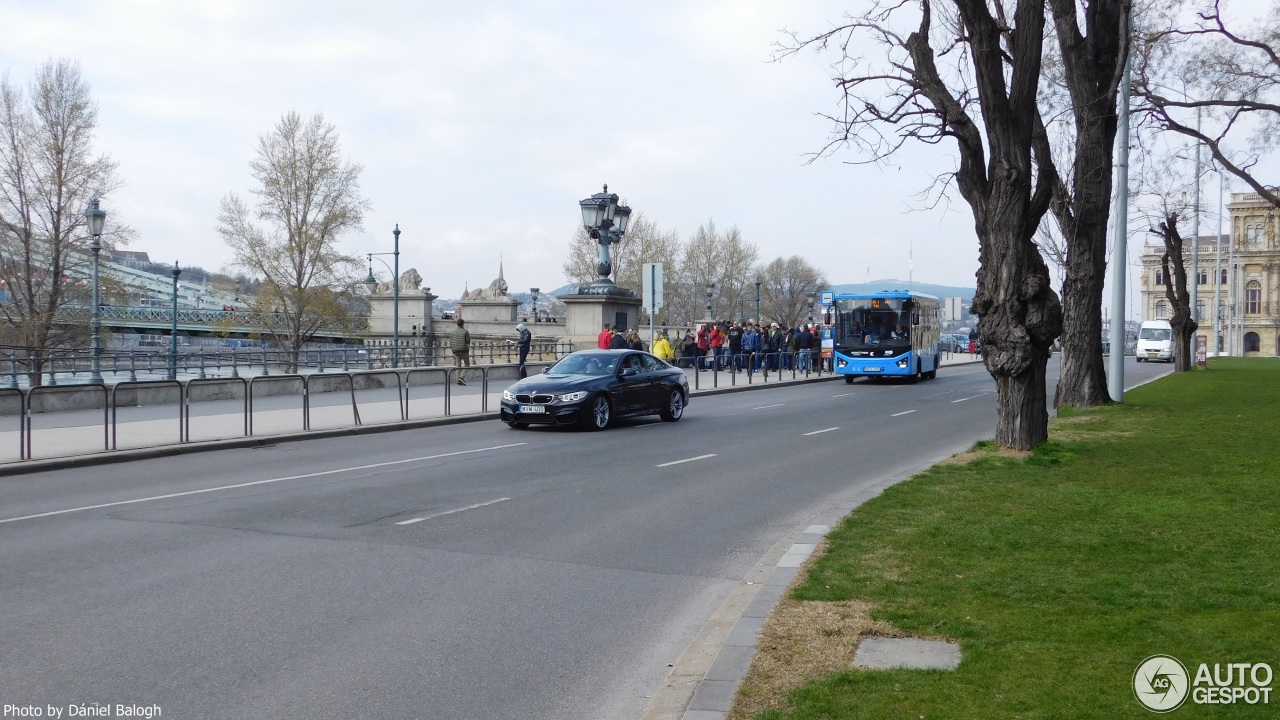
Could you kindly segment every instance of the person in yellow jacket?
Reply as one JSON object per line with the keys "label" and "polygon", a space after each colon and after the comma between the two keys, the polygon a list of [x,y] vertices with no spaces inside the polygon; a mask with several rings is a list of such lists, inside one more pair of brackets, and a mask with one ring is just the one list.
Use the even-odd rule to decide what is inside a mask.
{"label": "person in yellow jacket", "polygon": [[657,338],[652,344],[651,349],[652,354],[665,361],[670,362],[674,360],[674,352],[672,348],[666,331],[662,331]]}

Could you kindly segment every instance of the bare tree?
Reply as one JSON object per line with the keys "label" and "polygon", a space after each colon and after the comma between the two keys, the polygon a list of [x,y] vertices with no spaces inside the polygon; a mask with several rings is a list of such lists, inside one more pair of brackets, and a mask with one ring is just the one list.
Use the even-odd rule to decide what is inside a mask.
{"label": "bare tree", "polygon": [[[263,331],[289,352],[291,369],[296,368],[300,351],[323,326],[350,328],[356,324],[352,298],[361,265],[360,258],[342,254],[336,244],[343,233],[359,229],[369,202],[361,198],[358,180],[362,167],[342,160],[336,128],[318,114],[305,123],[297,113],[286,113],[271,132],[260,137],[255,157],[250,164],[252,176],[259,186],[252,191],[259,201],[255,210],[250,211],[234,193],[226,195],[221,204],[218,230],[234,253],[236,265],[262,281],[253,305],[263,319]],[[284,323],[268,321],[269,313],[279,313]]]}
{"label": "bare tree", "polygon": [[1274,4],[1267,17],[1253,22],[1226,20],[1219,0],[1212,0],[1196,13],[1193,23],[1184,23],[1179,16],[1168,17],[1164,25],[1143,34],[1135,56],[1134,85],[1134,112],[1144,115],[1160,127],[1203,142],[1216,164],[1245,182],[1255,193],[1280,209],[1280,194],[1253,176],[1261,155],[1274,148],[1280,128],[1280,4]]}
{"label": "bare tree", "polygon": [[[996,442],[1005,448],[1028,449],[1047,439],[1046,367],[1051,343],[1062,331],[1062,308],[1033,238],[1057,185],[1048,139],[1038,115],[1037,98],[1046,30],[1044,0],[1016,0],[1010,13],[1002,2],[955,0],[949,3],[921,0],[919,14],[906,18],[915,28],[905,35],[896,27],[911,5],[879,6],[822,34],[802,40],[792,35],[782,55],[808,48],[838,47],[841,57],[836,66],[836,85],[842,93],[841,113],[831,117],[836,131],[826,150],[851,144],[871,162],[883,161],[908,142],[938,143],[955,141],[959,164],[951,179],[971,209],[979,242],[979,267],[973,310],[979,316],[984,362],[997,383]],[[850,54],[852,44],[865,36],[879,43],[881,50],[858,58]],[[941,16],[935,26],[935,10],[953,10],[955,16]]]}
{"label": "bare tree", "polygon": [[[718,231],[714,222],[710,220],[698,228],[685,245],[680,277],[696,297],[704,298],[707,285],[714,284],[711,314],[714,319],[726,319],[737,314],[741,303],[745,303],[747,296],[747,285],[751,287],[751,298],[754,303],[754,268],[759,256],[758,246],[745,240],[735,225],[725,232]],[[694,316],[700,318],[706,309]]]}
{"label": "bare tree", "polygon": [[1112,191],[1113,148],[1118,126],[1117,105],[1118,89],[1128,50],[1128,27],[1131,4],[1128,0],[1048,0],[1058,41],[1054,57],[1066,103],[1062,118],[1054,138],[1061,148],[1070,148],[1071,161],[1065,173],[1047,175],[1053,184],[1053,200],[1049,208],[1065,240],[1066,250],[1062,258],[1065,269],[1061,298],[1063,306],[1062,361],[1054,405],[1091,406],[1110,403],[1102,356],[1102,294],[1106,268],[1108,224]]}
{"label": "bare tree", "polygon": [[[85,327],[58,322],[58,312],[69,305],[91,306],[91,291],[82,271],[91,261],[85,211],[92,196],[105,196],[119,187],[115,162],[106,156],[94,156],[91,146],[97,123],[97,107],[76,63],[61,60],[48,62],[37,70],[26,94],[6,77],[0,80],[0,206],[0,281],[9,301],[0,303],[0,313],[6,325],[4,334],[36,355],[28,376],[32,386],[41,384],[42,352],[86,339]],[[102,239],[109,245],[123,241],[122,226],[109,213],[111,224]]]}
{"label": "bare tree", "polygon": [[1190,249],[1179,226],[1201,209],[1194,205],[1194,148],[1186,147],[1165,148],[1165,141],[1179,136],[1148,128],[1146,132],[1139,132],[1131,160],[1135,221],[1145,225],[1145,229],[1159,238],[1163,248],[1160,277],[1171,312],[1170,322],[1173,332],[1173,355],[1175,371],[1182,372],[1192,369],[1192,341],[1198,326],[1192,308],[1186,264]]}
{"label": "bare tree", "polygon": [[807,315],[810,305],[810,295],[829,288],[828,280],[821,271],[802,258],[794,255],[786,259],[778,257],[760,269],[762,306],[762,314],[769,320],[789,328],[798,326]]}

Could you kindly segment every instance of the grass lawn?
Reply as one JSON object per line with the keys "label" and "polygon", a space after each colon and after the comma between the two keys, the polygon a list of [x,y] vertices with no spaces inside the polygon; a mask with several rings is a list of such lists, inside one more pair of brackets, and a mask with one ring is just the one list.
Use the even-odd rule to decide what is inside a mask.
{"label": "grass lawn", "polygon": [[[1153,718],[1134,698],[1132,680],[1139,663],[1155,653],[1178,657],[1194,678],[1200,663],[1267,663],[1280,676],[1280,359],[1214,359],[1208,371],[1172,376],[1131,391],[1122,405],[1065,413],[1051,425],[1050,441],[1024,457],[1003,454],[983,443],[964,461],[944,463],[889,489],[847,517],[829,536],[825,549],[779,608],[842,607],[824,627],[808,622],[811,637],[838,637],[845,621],[851,633],[888,632],[958,640],[964,657],[957,671],[847,670],[849,656],[781,697],[769,698],[784,672],[810,651],[806,642],[766,624],[755,663],[739,690],[733,718],[835,720],[853,718]],[[1171,717],[1280,718],[1280,677],[1273,679],[1271,705],[1182,705]]]}

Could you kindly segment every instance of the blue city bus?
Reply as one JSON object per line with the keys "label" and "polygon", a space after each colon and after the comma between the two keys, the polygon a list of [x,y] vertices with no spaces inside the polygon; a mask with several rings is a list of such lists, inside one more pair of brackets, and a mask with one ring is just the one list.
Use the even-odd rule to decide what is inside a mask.
{"label": "blue city bus", "polygon": [[844,375],[847,383],[852,383],[856,377],[902,377],[915,381],[922,377],[934,379],[940,362],[941,306],[937,297],[901,290],[870,293],[833,294],[834,334],[833,350],[835,374]]}

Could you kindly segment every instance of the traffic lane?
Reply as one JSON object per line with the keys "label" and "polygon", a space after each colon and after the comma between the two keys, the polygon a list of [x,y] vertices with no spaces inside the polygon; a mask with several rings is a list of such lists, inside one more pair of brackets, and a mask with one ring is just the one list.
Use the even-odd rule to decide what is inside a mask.
{"label": "traffic lane", "polygon": [[[623,607],[625,611],[611,618],[602,618],[601,623],[612,628],[637,628],[630,638],[618,629],[605,643],[589,637],[583,642],[572,642],[572,638],[554,632],[548,637],[546,611],[514,604],[507,608],[508,614],[529,619],[521,623],[522,629],[511,629],[510,634],[516,646],[536,649],[535,655],[547,653],[588,658],[580,675],[583,688],[575,697],[593,707],[599,707],[600,698],[614,698],[609,701],[639,706],[637,693],[618,690],[642,678],[641,687],[651,687],[662,679],[666,666],[642,662],[643,658],[670,658],[676,655],[714,606],[706,599],[721,596],[733,584],[730,580],[705,580],[691,587],[661,587],[648,594],[634,582],[614,582],[606,584],[623,586],[618,598],[610,598],[609,604]],[[690,539],[718,537],[711,545],[747,546],[748,550],[737,561],[733,577],[741,577],[770,542],[767,538],[760,546],[750,547],[751,532],[744,532],[741,522],[728,522],[732,514],[723,511],[746,505],[756,509],[777,504],[776,487],[785,488],[784,496],[794,500],[804,495],[793,487],[797,476],[788,467],[785,454],[773,451],[767,438],[758,442],[762,457],[743,454],[730,456],[730,464],[719,471],[710,465],[667,478],[682,488],[683,492],[669,495],[668,507],[656,506],[648,513],[636,509],[636,503],[613,501],[627,506],[634,522],[625,527],[603,516],[595,519],[595,537],[588,537],[558,517],[551,518],[549,533],[557,535],[579,535],[570,545],[588,547],[611,536],[623,536],[626,542],[612,544],[615,553],[620,549],[633,553],[635,547],[645,547],[646,539],[655,536],[664,537],[671,533],[671,524],[662,524],[663,517],[679,517],[679,524],[687,528],[686,537]],[[277,550],[261,550],[262,557],[250,559],[256,561],[216,567],[218,581],[196,594],[200,599],[210,601],[210,607],[191,611],[196,617],[218,616],[217,609],[232,603],[230,598],[222,601],[219,590],[228,587],[252,587],[254,596],[271,606],[291,607],[299,604],[294,593],[299,586],[309,594],[319,593],[345,597],[355,603],[359,588],[366,587],[377,578],[360,577],[345,584],[337,579],[314,587],[286,571],[293,567],[309,567],[320,579],[326,579],[323,560],[285,553],[275,571],[271,561],[281,555]],[[145,567],[166,567],[187,582],[182,569],[192,564],[191,560],[208,559],[211,555],[235,557],[234,549],[223,553],[205,537],[196,537],[191,550],[195,557],[189,559],[170,549],[178,538],[165,536],[156,540],[157,556],[153,562],[143,560],[140,567],[112,567],[111,557],[132,557],[141,544],[132,535],[116,549],[105,551],[105,563],[95,558],[89,567],[104,568],[102,576],[86,578],[89,587],[110,587],[111,578],[128,577],[148,578]],[[283,632],[276,628],[277,618],[267,613],[264,623],[253,622],[247,631],[232,638],[234,647],[253,647],[252,637],[279,638],[280,643],[293,649],[283,653],[295,666],[316,653],[305,645],[298,647],[294,637],[300,630],[285,624]],[[424,657],[421,662],[437,673],[441,680],[429,694],[434,702],[450,705],[450,688],[466,688],[467,678],[451,670],[458,664],[449,658]],[[687,563],[688,559],[705,553],[688,542],[677,542],[674,547],[651,548],[648,552],[656,552],[666,556],[665,562],[683,563],[694,572],[705,572]],[[172,529],[179,528],[196,528],[200,533],[218,530],[201,524],[180,524],[171,518],[148,522],[135,518],[128,522],[115,521],[104,524],[119,526]],[[503,522],[485,522],[486,514],[450,516],[449,522],[464,525],[470,523],[481,536],[492,537],[502,532],[492,525],[503,526]],[[433,603],[437,614],[450,619],[446,626],[466,625],[464,612],[472,599],[462,599],[456,609],[442,599]],[[444,577],[460,588],[467,585],[456,580],[464,571],[425,562],[419,572],[409,571],[415,577]],[[255,529],[250,536],[273,548],[280,542],[302,542],[300,538]],[[106,647],[126,641],[109,633],[104,637],[69,637],[65,644],[72,647],[94,642]],[[163,618],[166,607],[191,607],[192,599],[177,598],[168,602],[161,600],[143,613]],[[590,617],[572,598],[557,594],[556,606],[569,609],[568,618]],[[509,462],[491,471],[483,466],[496,458],[485,459],[473,472],[472,478],[482,478],[495,474],[511,477]],[[635,612],[622,599],[633,598],[639,605],[655,608],[651,619],[641,617],[639,623],[626,619]],[[487,564],[480,564],[474,571],[475,585],[481,587],[499,572]],[[608,558],[575,556],[567,565],[578,568],[596,568]],[[511,699],[504,695],[478,703],[488,710],[522,710],[504,704]],[[173,654],[164,641],[165,636],[162,632],[157,645],[146,648],[146,657],[163,657]],[[46,597],[80,597],[85,587],[54,587]],[[597,435],[566,435],[574,440],[622,439],[626,432]],[[621,473],[614,484],[622,488],[639,488],[633,473]],[[506,559],[511,562],[512,547],[525,548],[528,536],[518,532],[506,549]],[[350,652],[359,654],[365,645],[360,639],[375,636],[374,630],[355,631],[357,647]],[[574,515],[579,526],[594,514],[580,502]],[[89,528],[90,523],[78,523],[83,532],[95,537],[95,543],[101,543],[102,528]],[[597,475],[587,487],[608,488],[611,474]],[[669,577],[691,581],[695,578],[675,574],[661,575],[651,571],[640,573],[640,578]],[[776,527],[754,528],[755,533],[772,537],[788,528]],[[458,557],[495,558],[473,550],[456,551]],[[713,549],[712,559],[699,561],[705,565],[718,564],[724,551]],[[127,606],[134,593],[126,588],[116,601]],[[570,498],[583,495],[579,485],[561,495]],[[439,637],[455,637],[438,628],[423,628]],[[208,701],[195,687],[192,698],[177,701]],[[565,435],[546,434],[546,441],[551,445]],[[692,517],[675,515],[678,508],[692,509]],[[553,577],[548,583],[569,587],[573,584]],[[617,564],[626,564],[638,559],[634,556],[617,558]],[[539,555],[552,553],[553,549],[544,546],[532,552]],[[289,678],[287,685],[305,684],[304,678]],[[725,538],[721,525],[729,525],[732,537]],[[247,496],[238,499],[251,504],[261,498]],[[558,499],[548,504],[551,508],[568,504]],[[94,675],[93,668],[80,668],[86,677]],[[334,541],[311,538],[311,542],[323,545]],[[156,584],[163,588],[173,583],[162,578]],[[203,501],[199,504],[225,504],[226,500]],[[591,668],[619,668],[613,674]],[[62,622],[37,623],[50,626],[65,625],[65,617]],[[252,565],[241,577],[236,569]],[[544,515],[540,506],[528,515]],[[286,686],[271,689],[280,693],[289,692]],[[466,637],[456,637],[457,642],[466,647]],[[181,657],[172,658],[176,666],[182,666]],[[618,449],[610,447],[605,456],[613,455]],[[875,459],[862,463],[867,471]],[[306,504],[307,498],[295,498],[299,504]],[[313,618],[316,623],[325,624],[325,618]],[[571,716],[565,713],[552,713],[547,716]],[[174,618],[173,623],[181,625],[183,618]],[[267,579],[281,577],[280,584]],[[521,557],[515,563],[528,562],[527,558]],[[238,537],[240,531],[225,531]],[[387,544],[377,544],[372,547],[387,548]],[[414,588],[406,588],[401,592],[412,593]],[[370,547],[370,543],[362,543],[358,547]],[[892,452],[884,457],[898,457]],[[114,678],[119,683],[128,678]],[[129,677],[140,673],[126,672]],[[537,584],[537,578],[526,581]],[[694,438],[696,443],[706,438]],[[751,492],[744,494],[744,486]],[[244,688],[252,695],[252,688]],[[401,530],[422,529],[409,527]],[[680,426],[662,426],[673,429]],[[68,553],[77,549],[69,547]]]}
{"label": "traffic lane", "polygon": [[[458,553],[424,552],[403,546],[363,545],[155,523],[114,531],[127,523],[88,521],[107,545],[118,544],[112,563],[86,563],[73,586],[24,604],[13,602],[11,585],[2,592],[14,626],[7,635],[0,684],[21,697],[52,702],[68,697],[155,702],[180,717],[542,717],[596,717],[610,693],[644,676],[644,687],[656,686],[666,669],[654,661],[679,654],[679,643],[661,643],[657,656],[634,652],[669,631],[670,618],[690,602],[695,618],[709,615],[725,581],[705,592],[706,580],[615,571],[605,568]],[[638,713],[638,688],[629,697]]]}

